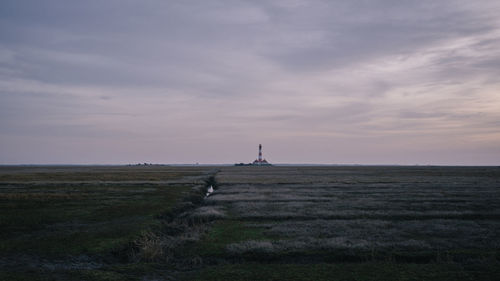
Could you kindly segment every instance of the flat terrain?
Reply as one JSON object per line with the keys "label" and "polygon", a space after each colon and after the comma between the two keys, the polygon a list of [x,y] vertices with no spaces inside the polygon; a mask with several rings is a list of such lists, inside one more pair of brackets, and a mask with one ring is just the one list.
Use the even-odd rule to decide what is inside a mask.
{"label": "flat terrain", "polygon": [[189,197],[194,187],[203,185],[212,167],[173,167],[148,165],[150,166],[66,166],[0,167],[0,280],[124,280],[142,274],[143,266],[140,248],[142,238],[162,223],[158,216],[166,214],[184,198]]}
{"label": "flat terrain", "polygon": [[215,224],[196,250],[206,263],[214,263],[196,276],[200,280],[395,280],[498,280],[500,276],[500,168],[494,167],[353,167],[227,167],[217,174],[218,190],[205,201],[214,210],[223,211],[228,216]]}
{"label": "flat terrain", "polygon": [[[500,280],[500,167],[400,167],[394,166],[220,167],[117,166],[113,167],[0,167],[0,280],[309,280]],[[216,188],[213,194],[204,199],[206,187],[212,183]]]}

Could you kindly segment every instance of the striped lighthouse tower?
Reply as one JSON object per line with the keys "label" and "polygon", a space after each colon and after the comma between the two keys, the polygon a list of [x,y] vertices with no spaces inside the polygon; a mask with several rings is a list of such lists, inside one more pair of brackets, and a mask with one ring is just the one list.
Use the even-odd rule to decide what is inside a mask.
{"label": "striped lighthouse tower", "polygon": [[263,145],[259,144],[259,151],[258,158],[251,164],[256,165],[271,165],[265,160],[267,159],[263,159],[262,154],[262,146]]}
{"label": "striped lighthouse tower", "polygon": [[258,161],[260,164],[262,161],[262,146],[263,145],[259,144],[259,148]]}

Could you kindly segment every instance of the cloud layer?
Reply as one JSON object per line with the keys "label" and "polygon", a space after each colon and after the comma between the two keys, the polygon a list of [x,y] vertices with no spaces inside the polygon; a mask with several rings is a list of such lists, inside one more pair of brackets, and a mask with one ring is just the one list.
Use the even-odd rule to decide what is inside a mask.
{"label": "cloud layer", "polygon": [[168,163],[223,163],[246,162],[253,160],[258,143],[263,143],[266,155],[271,162],[292,163],[428,164],[499,165],[500,147],[500,3],[496,1],[360,1],[224,1],[129,1],[117,0],[66,1],[60,0],[34,1],[4,0],[0,5],[0,163],[126,163],[145,162]]}

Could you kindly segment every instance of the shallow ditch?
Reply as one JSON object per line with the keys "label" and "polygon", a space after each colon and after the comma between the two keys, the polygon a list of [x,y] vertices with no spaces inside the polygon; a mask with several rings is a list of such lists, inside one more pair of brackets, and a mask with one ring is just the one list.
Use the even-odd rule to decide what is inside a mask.
{"label": "shallow ditch", "polygon": [[[146,229],[134,240],[117,247],[107,253],[100,254],[54,255],[29,253],[17,254],[5,254],[0,257],[0,280],[7,274],[27,273],[44,276],[57,276],[61,274],[63,280],[71,279],[67,274],[86,272],[91,275],[95,272],[112,272],[116,267],[125,268],[130,265],[133,269],[135,264],[153,263],[182,268],[190,267],[201,263],[200,258],[195,256],[189,258],[178,254],[186,244],[197,242],[208,227],[210,222],[224,215],[222,211],[209,212],[203,211],[204,199],[209,185],[216,187],[215,175],[219,171],[215,170],[208,173],[203,184],[193,186],[170,211],[156,215],[156,223]],[[49,230],[54,229],[58,230],[80,225],[71,222],[47,226]],[[119,220],[124,224],[135,222],[124,220]],[[110,222],[95,223],[96,227]],[[39,233],[44,234],[45,229]],[[84,226],[81,231],[86,231]]]}

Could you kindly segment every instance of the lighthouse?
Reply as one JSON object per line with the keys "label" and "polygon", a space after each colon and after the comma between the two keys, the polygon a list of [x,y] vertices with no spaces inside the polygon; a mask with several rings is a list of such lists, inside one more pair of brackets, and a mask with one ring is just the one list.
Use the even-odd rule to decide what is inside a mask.
{"label": "lighthouse", "polygon": [[258,162],[262,162],[262,146],[263,145],[259,144],[259,151],[258,158]]}
{"label": "lighthouse", "polygon": [[260,165],[258,166],[265,165],[271,165],[265,160],[267,159],[263,159],[262,154],[262,144],[259,144],[259,147],[258,158],[251,164],[256,165]]}

